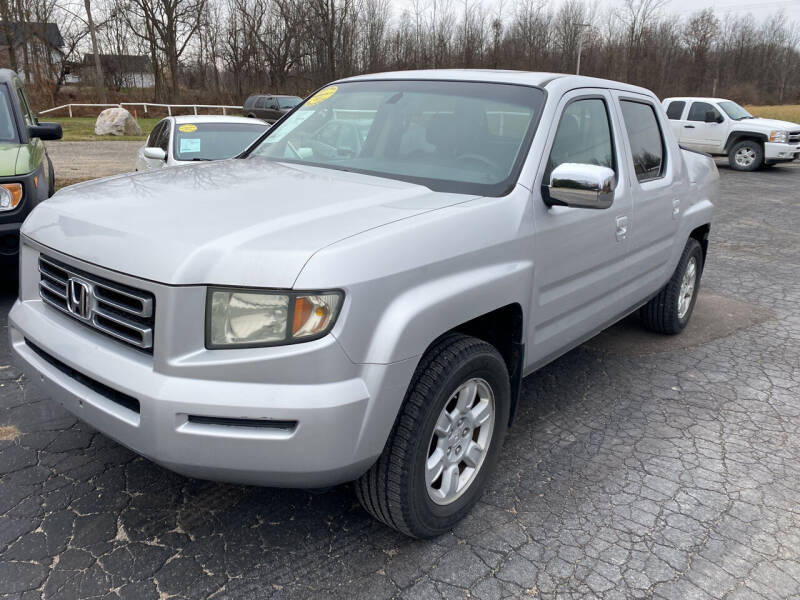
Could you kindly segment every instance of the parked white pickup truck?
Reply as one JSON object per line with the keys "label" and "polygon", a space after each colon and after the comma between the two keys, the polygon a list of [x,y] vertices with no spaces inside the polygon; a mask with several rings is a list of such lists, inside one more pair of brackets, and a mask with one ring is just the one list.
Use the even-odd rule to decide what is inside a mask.
{"label": "parked white pickup truck", "polygon": [[754,171],[762,166],[795,160],[800,156],[800,124],[777,120],[755,117],[735,102],[720,98],[677,97],[664,99],[663,104],[680,146],[714,155],[728,156],[731,168],[744,171]]}

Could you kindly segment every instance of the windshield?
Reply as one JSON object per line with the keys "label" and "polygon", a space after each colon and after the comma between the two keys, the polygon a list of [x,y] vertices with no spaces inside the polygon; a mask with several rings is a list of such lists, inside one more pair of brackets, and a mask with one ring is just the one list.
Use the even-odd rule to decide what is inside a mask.
{"label": "windshield", "polygon": [[215,160],[229,158],[239,155],[268,128],[267,124],[262,122],[246,123],[198,123],[176,124],[175,129],[173,149],[174,158],[180,161],[203,160]]}
{"label": "windshield", "polygon": [[298,97],[278,97],[279,109],[289,109],[293,108],[300,103],[302,99]]}
{"label": "windshield", "polygon": [[755,118],[748,111],[733,101],[724,101],[719,103],[719,105],[730,118],[737,121],[748,118]]}
{"label": "windshield", "polygon": [[508,192],[515,183],[546,95],[538,88],[506,84],[435,81],[380,81],[342,82],[322,89],[271,130],[250,155],[290,162],[358,172],[419,183],[437,191],[499,196]]}
{"label": "windshield", "polygon": [[0,89],[0,141],[7,142],[18,142],[16,124],[13,114],[7,91],[3,85]]}

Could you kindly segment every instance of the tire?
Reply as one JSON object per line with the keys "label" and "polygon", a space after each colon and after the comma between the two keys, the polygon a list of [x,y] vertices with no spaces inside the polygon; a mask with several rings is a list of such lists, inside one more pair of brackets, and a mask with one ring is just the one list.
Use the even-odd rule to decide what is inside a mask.
{"label": "tire", "polygon": [[[689,238],[684,249],[678,264],[670,280],[660,292],[639,310],[640,320],[645,328],[658,333],[669,334],[676,334],[681,332],[689,322],[698,295],[703,266],[703,253],[700,244],[693,238]],[[693,264],[694,276],[694,282],[689,291],[684,285],[684,279],[691,266]],[[691,295],[686,298],[687,291]]]}
{"label": "tire", "polygon": [[745,139],[734,144],[731,148],[728,154],[729,164],[732,169],[742,171],[754,171],[760,168],[764,161],[764,156],[763,145],[758,141],[749,139]]}
{"label": "tire", "polygon": [[[479,339],[459,334],[448,334],[436,342],[424,355],[413,376],[394,426],[379,459],[355,484],[356,495],[366,511],[386,525],[412,537],[432,538],[448,531],[469,512],[476,502],[499,457],[509,420],[510,400],[510,382],[505,362],[493,346]],[[482,407],[483,425],[473,428],[473,411],[465,411],[463,419],[453,421],[443,412],[458,416],[459,407],[471,397],[472,384],[476,392],[474,408]],[[485,443],[484,451],[477,462],[467,456],[470,445]],[[442,465],[441,475],[428,484],[435,470],[427,467],[429,461]],[[449,496],[444,492],[447,473],[456,475],[446,480],[456,482]],[[449,426],[449,434],[433,432],[438,421]],[[451,458],[446,457],[447,445],[454,451]],[[483,414],[492,403],[491,418]]]}

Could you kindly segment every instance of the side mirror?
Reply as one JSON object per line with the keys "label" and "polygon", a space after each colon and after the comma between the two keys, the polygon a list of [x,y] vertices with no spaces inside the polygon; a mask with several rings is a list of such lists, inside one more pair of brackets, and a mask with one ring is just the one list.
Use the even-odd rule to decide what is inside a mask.
{"label": "side mirror", "polygon": [[721,122],[721,116],[719,116],[712,111],[706,111],[704,121],[707,123],[716,123]]}
{"label": "side mirror", "polygon": [[564,163],[554,168],[551,174],[549,185],[543,185],[543,196],[545,203],[549,206],[555,205],[597,209],[605,209],[612,206],[616,184],[616,176],[613,170],[607,167],[589,164],[571,163]]}
{"label": "side mirror", "polygon": [[166,152],[162,148],[156,147],[145,147],[143,154],[147,158],[157,160],[166,160]]}
{"label": "side mirror", "polygon": [[30,138],[38,138],[44,140],[58,140],[62,138],[63,134],[61,125],[59,123],[51,122],[38,122],[34,125],[28,126],[28,133]]}

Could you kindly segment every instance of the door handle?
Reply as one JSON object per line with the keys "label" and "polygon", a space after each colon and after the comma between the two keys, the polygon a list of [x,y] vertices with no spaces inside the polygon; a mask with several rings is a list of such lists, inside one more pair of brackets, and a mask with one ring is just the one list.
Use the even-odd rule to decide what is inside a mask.
{"label": "door handle", "polygon": [[627,236],[628,228],[629,221],[627,216],[620,216],[616,218],[616,240],[620,241],[624,240]]}
{"label": "door handle", "polygon": [[695,126],[691,125],[685,125],[684,128],[691,129],[695,128]]}

